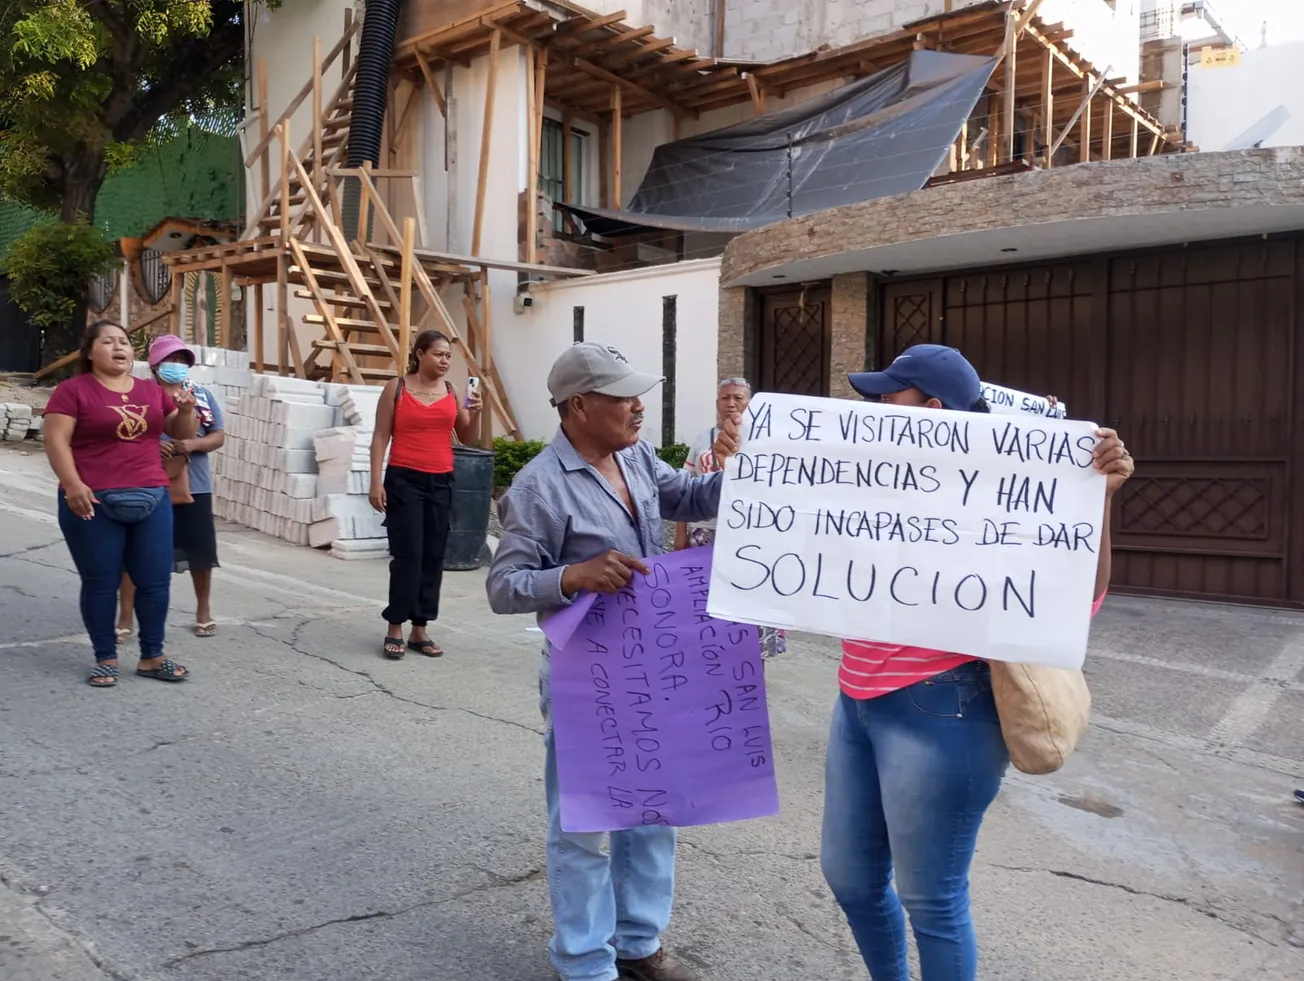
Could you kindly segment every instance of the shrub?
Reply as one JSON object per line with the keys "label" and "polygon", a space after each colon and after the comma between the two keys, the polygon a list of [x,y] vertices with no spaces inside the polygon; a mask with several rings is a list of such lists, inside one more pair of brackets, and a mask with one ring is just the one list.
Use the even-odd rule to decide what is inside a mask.
{"label": "shrub", "polygon": [[511,484],[517,472],[548,445],[542,441],[518,441],[503,437],[499,437],[494,440],[494,484],[498,487],[506,487]]}
{"label": "shrub", "polygon": [[657,451],[658,456],[666,463],[677,469],[682,468],[688,455],[689,449],[688,445],[676,443],[660,447]]}
{"label": "shrub", "polygon": [[93,277],[107,270],[116,258],[116,248],[104,239],[100,230],[83,221],[71,224],[55,220],[45,220],[37,223],[12,243],[0,259],[0,266],[10,278],[12,295],[16,304],[28,314],[33,323],[43,328],[68,327],[86,302],[89,283]]}
{"label": "shrub", "polygon": [[[516,474],[531,460],[549,444],[543,441],[517,441],[504,437],[499,437],[494,440],[495,459],[494,464],[494,483],[496,487],[509,487]],[[683,467],[689,448],[683,444],[671,444],[657,449],[658,457],[676,469]]]}

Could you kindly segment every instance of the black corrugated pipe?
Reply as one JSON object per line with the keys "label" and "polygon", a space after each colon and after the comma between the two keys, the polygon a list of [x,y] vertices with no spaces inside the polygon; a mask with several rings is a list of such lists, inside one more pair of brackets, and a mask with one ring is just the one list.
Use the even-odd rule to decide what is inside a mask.
{"label": "black corrugated pipe", "polygon": [[[358,56],[346,161],[349,168],[360,168],[368,161],[374,167],[379,165],[382,131],[387,105],[388,85],[402,0],[366,0]],[[360,184],[355,178],[345,181],[343,200],[343,220],[346,239],[350,241],[360,237],[357,229],[360,206]]]}

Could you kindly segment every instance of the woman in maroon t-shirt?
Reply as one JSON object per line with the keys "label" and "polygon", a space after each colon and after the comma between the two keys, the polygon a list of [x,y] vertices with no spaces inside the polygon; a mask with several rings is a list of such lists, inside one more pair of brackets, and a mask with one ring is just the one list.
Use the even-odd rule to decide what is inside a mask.
{"label": "woman in maroon t-shirt", "polygon": [[163,656],[164,627],[170,599],[173,530],[167,478],[158,450],[160,432],[176,440],[194,437],[197,423],[192,395],[186,390],[171,398],[153,379],[132,378],[133,352],[125,329],[111,321],[100,321],[87,328],[80,351],[77,376],[56,386],[45,411],[44,431],[48,460],[59,480],[58,521],[81,579],[80,608],[97,660],[89,681],[93,687],[113,687],[118,677],[115,625],[118,587],[125,570],[136,585],[136,611],[140,624],[140,661],[135,674],[174,683],[188,678],[186,668]]}

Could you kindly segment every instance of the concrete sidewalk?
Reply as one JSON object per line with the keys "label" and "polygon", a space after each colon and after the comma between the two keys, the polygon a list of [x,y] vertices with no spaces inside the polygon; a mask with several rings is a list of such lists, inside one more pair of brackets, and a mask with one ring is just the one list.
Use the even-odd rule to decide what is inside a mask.
{"label": "concrete sidewalk", "polygon": [[[550,916],[543,870],[542,750],[534,680],[540,636],[528,618],[493,617],[485,606],[481,573],[448,574],[437,636],[448,657],[382,661],[384,563],[340,561],[235,528],[221,529],[217,638],[199,641],[185,632],[195,609],[187,581],[176,578],[168,651],[195,671],[193,681],[175,687],[126,676],[116,692],[92,692],[83,681],[91,658],[76,608],[77,580],[52,516],[53,484],[41,456],[0,449],[0,785],[5,789],[0,839],[0,978],[141,981],[358,981],[547,981]],[[1096,621],[1089,669],[1097,710],[1091,735],[1063,772],[1041,779],[1012,774],[986,822],[972,878],[985,981],[1196,981],[1304,978],[1304,808],[1289,798],[1304,774],[1304,617],[1279,612],[1113,598]],[[823,746],[836,684],[836,644],[824,638],[794,637],[790,654],[766,669],[784,813],[772,819],[684,831],[672,945],[715,981],[853,981],[866,975],[818,868]]]}

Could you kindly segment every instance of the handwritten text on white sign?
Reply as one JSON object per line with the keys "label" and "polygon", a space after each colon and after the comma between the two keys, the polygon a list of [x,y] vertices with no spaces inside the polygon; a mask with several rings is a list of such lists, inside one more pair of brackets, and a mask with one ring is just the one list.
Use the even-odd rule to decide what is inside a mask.
{"label": "handwritten text on white sign", "polygon": [[1019,662],[1079,667],[1085,654],[1104,503],[1105,479],[1091,467],[1096,427],[1091,423],[947,411],[764,393],[755,396],[742,423],[743,446],[727,465],[718,523],[708,611],[718,618]]}

